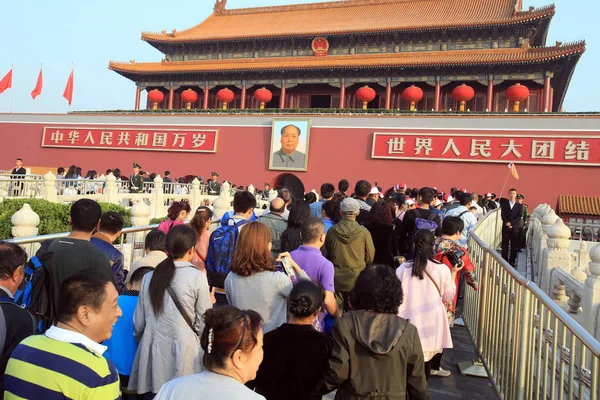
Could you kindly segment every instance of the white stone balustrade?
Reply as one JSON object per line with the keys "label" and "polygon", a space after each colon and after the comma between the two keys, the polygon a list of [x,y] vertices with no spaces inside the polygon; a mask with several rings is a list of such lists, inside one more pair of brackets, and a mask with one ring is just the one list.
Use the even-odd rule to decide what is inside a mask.
{"label": "white stone balustrade", "polygon": [[11,225],[12,223],[11,233],[14,238],[24,238],[38,235],[38,228],[40,221],[40,217],[31,208],[29,204],[25,203],[21,209],[13,214],[11,218]]}
{"label": "white stone balustrade", "polygon": [[590,274],[587,278],[584,285],[583,305],[584,321],[588,324],[586,327],[591,334],[597,339],[600,340],[600,259],[600,243],[591,249],[589,253],[590,259],[589,268]]}

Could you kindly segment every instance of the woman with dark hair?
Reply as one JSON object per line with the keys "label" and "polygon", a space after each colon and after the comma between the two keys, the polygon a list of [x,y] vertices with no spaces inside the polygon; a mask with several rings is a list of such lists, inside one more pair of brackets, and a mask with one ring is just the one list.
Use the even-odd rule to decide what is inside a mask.
{"label": "woman with dark hair", "polygon": [[156,267],[155,271],[147,274],[143,279],[138,302],[134,315],[134,336],[139,343],[134,362],[128,388],[140,394],[157,393],[163,384],[175,378],[200,372],[202,367],[199,335],[204,327],[201,315],[212,307],[207,277],[191,263],[195,251],[194,247],[198,236],[195,230],[186,225],[179,225],[172,228],[166,236],[166,249],[169,256]]}
{"label": "woman with dark hair", "polygon": [[328,361],[331,351],[331,344],[328,336],[315,330],[312,325],[323,304],[325,293],[320,284],[310,281],[301,281],[294,286],[289,297],[289,305],[290,321],[265,335],[264,342],[264,358],[257,375],[256,379],[251,385],[259,393],[270,399],[307,400],[321,400],[323,391],[324,375],[328,367]]}
{"label": "woman with dark hair", "polygon": [[157,228],[167,234],[172,227],[183,224],[187,220],[188,216],[191,211],[191,207],[187,201],[176,201],[169,207],[168,212],[168,219],[161,222]]}
{"label": "woman with dark hair", "polygon": [[396,316],[403,297],[402,287],[391,268],[384,265],[372,265],[365,268],[357,278],[355,286],[349,294],[352,311],[346,313],[335,321],[332,332],[333,339],[332,352],[326,377],[327,390],[337,389],[336,399],[362,399],[375,394],[387,399],[429,399],[424,368],[423,354],[417,329],[407,320]]}
{"label": "woman with dark hair", "polygon": [[204,271],[205,269],[205,265],[208,249],[210,235],[209,231],[213,215],[212,210],[205,206],[202,206],[197,209],[195,214],[189,224],[194,230],[198,232],[198,237],[195,249],[195,253],[192,262],[198,269]]}
{"label": "woman with dark hair", "polygon": [[[85,182],[85,193],[88,194],[96,194],[98,191],[99,183],[95,182]],[[84,179],[88,181],[92,181],[98,179],[97,171],[93,170],[89,170],[87,174]]]}
{"label": "woman with dark hair", "polygon": [[327,233],[331,227],[335,225],[341,219],[340,208],[340,201],[328,200],[323,203],[322,208],[322,213],[321,217],[325,226],[325,233]]}
{"label": "woman with dark hair", "polygon": [[154,400],[191,400],[200,399],[223,400],[264,400],[265,398],[246,387],[245,383],[254,379],[263,358],[263,334],[261,328],[262,318],[257,312],[250,310],[243,311],[231,306],[226,306],[215,309],[207,310],[203,317],[205,326],[200,339],[201,346],[204,351],[203,360],[205,371],[176,379],[165,384]]}
{"label": "woman with dark hair", "polygon": [[373,205],[369,213],[368,220],[364,225],[371,234],[375,248],[374,263],[387,265],[391,267],[395,267],[395,257],[399,256],[398,242],[390,206],[384,202],[378,202]]}
{"label": "woman with dark hair", "polygon": [[[76,167],[75,165],[71,165],[67,171],[67,172],[64,179],[70,180],[74,180],[78,179],[76,172]],[[73,187],[77,186],[75,181],[70,181],[72,182],[66,182],[65,185],[67,188],[69,187]]]}
{"label": "woman with dark hair", "polygon": [[317,201],[317,197],[316,193],[312,192],[310,192],[305,195],[304,201],[308,204],[316,203]]}
{"label": "woman with dark hair", "polygon": [[311,216],[309,204],[303,201],[299,201],[292,205],[288,218],[288,228],[281,234],[281,247],[283,252],[290,252],[295,250],[302,245],[302,241],[300,235],[302,225],[307,218]]}
{"label": "woman with dark hair", "polygon": [[[230,268],[230,272],[225,279],[225,288],[228,303],[236,307],[249,307],[260,313],[264,320],[263,333],[268,333],[287,321],[287,299],[293,288],[291,277],[285,273],[279,272],[274,264],[271,252],[271,233],[267,226],[259,222],[252,222],[245,224],[239,234]],[[277,261],[287,258],[296,275],[303,279],[310,280],[308,276],[292,259],[288,253],[281,253]]]}
{"label": "woman with dark hair", "polygon": [[429,377],[432,365],[432,360],[436,354],[441,354],[445,348],[452,348],[453,346],[448,320],[443,302],[451,302],[455,295],[456,289],[454,281],[462,266],[454,266],[451,271],[445,266],[439,262],[434,260],[434,249],[435,239],[433,233],[428,230],[424,229],[418,231],[415,236],[414,251],[414,259],[404,263],[396,270],[396,274],[407,295],[403,303],[399,308],[398,315],[411,321],[418,328],[425,362],[425,370],[427,377]]}

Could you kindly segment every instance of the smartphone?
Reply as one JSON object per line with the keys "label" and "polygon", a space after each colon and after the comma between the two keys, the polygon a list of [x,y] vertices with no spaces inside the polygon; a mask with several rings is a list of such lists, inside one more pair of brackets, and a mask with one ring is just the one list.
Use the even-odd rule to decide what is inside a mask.
{"label": "smartphone", "polygon": [[289,277],[295,276],[295,273],[293,268],[288,258],[289,257],[283,257],[281,262],[285,272]]}

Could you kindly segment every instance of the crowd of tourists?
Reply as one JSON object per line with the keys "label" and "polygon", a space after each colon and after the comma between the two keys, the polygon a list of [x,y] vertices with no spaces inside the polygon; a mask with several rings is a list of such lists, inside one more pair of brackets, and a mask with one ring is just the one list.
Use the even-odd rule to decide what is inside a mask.
{"label": "crowd of tourists", "polygon": [[[326,183],[320,187],[320,198],[311,193],[297,200],[288,189],[281,189],[260,216],[255,193],[236,191],[232,211],[223,216],[217,229],[210,233],[213,210],[205,205],[193,211],[185,201],[171,203],[167,219],[145,236],[145,256],[124,269],[124,255],[112,244],[121,234],[125,220],[116,212],[103,213],[95,200],[81,199],[71,205],[69,236],[44,243],[31,260],[20,246],[6,242],[0,242],[0,371],[3,377],[0,389],[6,399],[272,399],[318,399],[336,389],[336,399],[358,399],[367,397],[429,399],[428,380],[432,377],[448,377],[452,372],[441,367],[444,350],[453,347],[451,329],[463,284],[478,290],[478,280],[468,252],[469,231],[486,212],[501,206],[507,232],[517,225],[516,190],[503,202],[455,188],[447,195],[427,186],[413,192],[402,182],[385,194],[365,180],[357,182],[351,195],[346,179],[337,185]],[[507,245],[517,252],[519,244],[510,233]]]}

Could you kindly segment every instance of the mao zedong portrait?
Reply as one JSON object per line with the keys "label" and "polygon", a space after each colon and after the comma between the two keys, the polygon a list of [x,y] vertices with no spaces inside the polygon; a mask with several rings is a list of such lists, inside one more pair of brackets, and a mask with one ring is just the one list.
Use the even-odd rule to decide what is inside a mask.
{"label": "mao zedong portrait", "polygon": [[272,154],[272,168],[292,168],[301,169],[305,168],[306,154],[297,150],[301,133],[301,129],[294,125],[288,124],[281,129],[281,137],[280,141],[281,145],[280,149]]}

